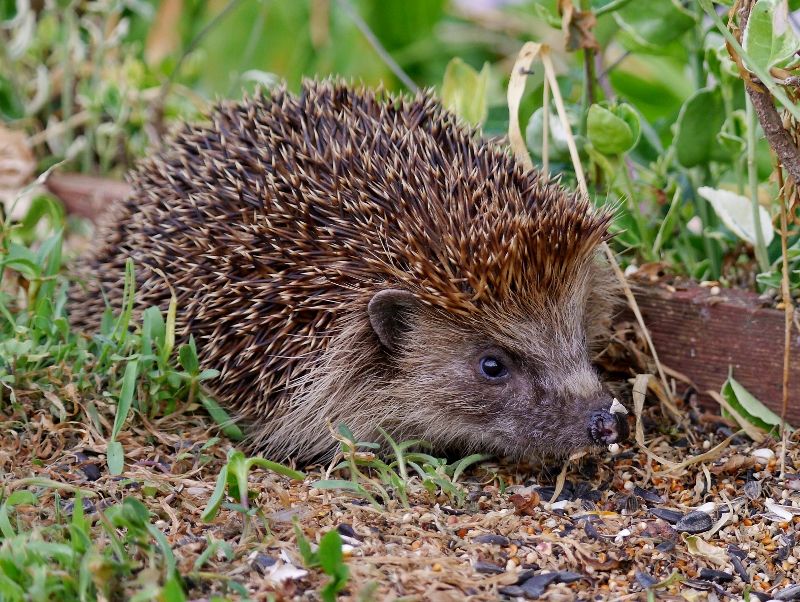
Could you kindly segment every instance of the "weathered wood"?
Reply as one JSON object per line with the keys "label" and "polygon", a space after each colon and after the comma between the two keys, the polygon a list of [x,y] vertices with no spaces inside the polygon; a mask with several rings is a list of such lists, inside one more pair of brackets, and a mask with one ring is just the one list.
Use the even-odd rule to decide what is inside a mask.
{"label": "weathered wood", "polygon": [[[757,295],[748,291],[724,289],[714,296],[709,288],[694,286],[672,291],[662,286],[637,285],[634,292],[660,358],[663,364],[688,376],[702,392],[708,390],[719,391],[731,368],[734,377],[755,396],[779,415],[781,411],[782,393],[784,314],[779,310],[762,307]],[[790,391],[786,421],[800,426],[800,335],[793,327],[791,358]],[[700,400],[708,405],[718,407],[707,395]]]}
{"label": "weathered wood", "polygon": [[131,188],[127,183],[113,179],[91,176],[83,174],[54,172],[46,179],[45,186],[50,192],[62,200],[68,212],[96,221],[103,212],[113,203],[126,197],[130,192]]}

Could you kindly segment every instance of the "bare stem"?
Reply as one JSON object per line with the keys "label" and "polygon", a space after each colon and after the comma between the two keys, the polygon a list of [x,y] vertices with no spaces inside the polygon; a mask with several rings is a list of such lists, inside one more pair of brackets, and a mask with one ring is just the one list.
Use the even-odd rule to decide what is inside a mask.
{"label": "bare stem", "polygon": [[338,0],[338,4],[342,7],[379,56],[402,83],[411,91],[417,92],[419,88],[391,56],[368,25],[348,0]]}
{"label": "bare stem", "polygon": [[756,159],[756,136],[755,132],[757,123],[752,104],[748,96],[746,103],[747,131],[747,157],[748,177],[755,234],[755,253],[759,268],[763,273],[769,270],[769,264],[766,246],[762,228],[760,206],[758,198],[758,179]]}

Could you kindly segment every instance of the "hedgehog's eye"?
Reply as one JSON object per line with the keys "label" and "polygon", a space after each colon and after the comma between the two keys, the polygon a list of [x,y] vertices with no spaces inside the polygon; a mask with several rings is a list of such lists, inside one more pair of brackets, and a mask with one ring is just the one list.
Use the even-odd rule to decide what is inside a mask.
{"label": "hedgehog's eye", "polygon": [[481,374],[489,380],[498,380],[503,378],[508,375],[508,370],[501,360],[494,356],[488,355],[481,358],[479,365]]}

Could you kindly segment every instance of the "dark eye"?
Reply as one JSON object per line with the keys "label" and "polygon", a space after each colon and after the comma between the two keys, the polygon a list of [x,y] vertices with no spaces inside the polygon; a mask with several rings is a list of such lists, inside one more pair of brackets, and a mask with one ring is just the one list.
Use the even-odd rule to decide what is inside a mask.
{"label": "dark eye", "polygon": [[508,371],[504,364],[497,358],[493,356],[486,356],[480,359],[480,370],[483,376],[491,380],[499,379],[505,377],[508,373]]}

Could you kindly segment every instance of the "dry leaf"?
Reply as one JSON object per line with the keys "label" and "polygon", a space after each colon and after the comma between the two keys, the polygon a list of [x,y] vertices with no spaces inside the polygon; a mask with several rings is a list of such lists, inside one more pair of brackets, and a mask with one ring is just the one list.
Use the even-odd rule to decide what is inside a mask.
{"label": "dry leaf", "polygon": [[507,99],[509,110],[509,142],[516,158],[529,170],[533,169],[533,165],[519,125],[519,108],[521,99],[524,92],[528,72],[533,61],[541,50],[541,44],[531,42],[527,42],[523,46],[518,55],[511,74],[507,92]]}
{"label": "dry leaf", "polygon": [[702,557],[721,567],[727,566],[728,562],[728,557],[725,549],[710,544],[701,538],[695,535],[688,535],[684,534],[682,537],[687,546],[688,552],[693,555]]}

